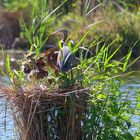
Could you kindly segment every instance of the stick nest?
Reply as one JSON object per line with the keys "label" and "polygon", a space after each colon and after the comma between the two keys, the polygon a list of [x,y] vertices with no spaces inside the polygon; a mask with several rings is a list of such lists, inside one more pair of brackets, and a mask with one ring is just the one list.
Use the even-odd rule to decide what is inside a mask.
{"label": "stick nest", "polygon": [[90,90],[88,88],[84,89],[81,86],[77,85],[72,87],[68,87],[64,89],[53,89],[50,91],[47,90],[47,88],[37,87],[29,88],[25,88],[21,90],[14,89],[9,87],[5,87],[1,85],[0,90],[3,94],[3,95],[10,104],[13,114],[15,124],[19,139],[22,140],[80,140],[83,134],[82,133],[82,121],[84,120],[86,99],[87,98],[87,94]]}

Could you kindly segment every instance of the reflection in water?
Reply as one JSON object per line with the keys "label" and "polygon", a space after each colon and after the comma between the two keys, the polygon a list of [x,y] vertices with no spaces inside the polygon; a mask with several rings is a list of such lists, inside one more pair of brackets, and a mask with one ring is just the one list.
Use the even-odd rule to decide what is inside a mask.
{"label": "reflection in water", "polygon": [[[5,114],[5,110],[4,111],[5,106],[5,102],[4,99],[0,98],[0,140],[15,140],[14,135],[14,129],[13,125],[14,126],[13,122],[12,115],[10,115],[10,111],[9,108],[6,112],[8,113]],[[8,117],[5,118],[5,115]]]}
{"label": "reflection in water", "polygon": [[[5,103],[4,99],[0,98],[0,140],[15,140],[14,135],[13,124],[14,126],[12,116],[9,114],[7,114],[8,117],[6,119],[6,126],[7,124],[6,133],[5,131],[4,124],[5,118],[4,120],[5,112],[3,111],[4,107],[4,103]],[[139,77],[136,79],[134,78],[129,81],[129,83],[124,85],[121,89],[122,92],[126,92],[130,94],[128,94],[128,99],[130,99],[131,100],[133,104],[132,103],[132,107],[135,107],[136,103],[136,98],[137,94],[136,93],[136,89],[139,89],[140,91],[140,77]],[[16,51],[14,50],[15,51],[10,51],[8,52],[7,50],[6,54],[10,54],[11,58],[11,62],[13,69],[17,68],[18,67],[17,62],[19,60],[23,58],[23,52],[19,51],[14,52]],[[4,68],[4,62],[6,59],[6,57],[3,57],[1,53],[0,55],[0,66]],[[140,121],[140,116],[136,115],[135,114],[132,118],[133,121],[137,123]],[[8,79],[5,77],[4,77],[0,74],[1,75],[0,80],[2,82],[5,84],[7,84],[8,83]],[[137,130],[136,126],[129,131],[133,132]],[[124,98],[125,100],[125,97],[122,97],[122,99]]]}

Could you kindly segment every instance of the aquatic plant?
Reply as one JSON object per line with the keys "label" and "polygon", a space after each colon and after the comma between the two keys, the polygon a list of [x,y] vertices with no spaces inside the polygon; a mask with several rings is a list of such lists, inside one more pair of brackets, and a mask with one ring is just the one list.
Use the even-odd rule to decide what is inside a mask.
{"label": "aquatic plant", "polygon": [[[0,86],[0,90],[4,93],[5,98],[9,101],[12,109],[15,122],[15,126],[17,127],[18,136],[22,139],[34,139],[32,140],[38,139],[42,140],[51,139],[66,139],[71,140],[75,138],[75,140],[80,139],[99,139],[133,139],[132,135],[129,131],[132,125],[131,120],[131,116],[128,112],[132,111],[130,107],[131,103],[127,98],[127,93],[121,92],[120,88],[123,83],[122,77],[125,76],[125,72],[129,65],[127,64],[131,55],[130,56],[132,49],[121,61],[111,60],[115,54],[119,49],[115,50],[114,53],[109,53],[110,48],[113,43],[107,47],[105,43],[100,50],[96,49],[96,54],[88,60],[81,60],[81,63],[66,73],[62,73],[60,72],[58,76],[49,70],[50,74],[49,79],[47,76],[42,79],[38,80],[34,80],[30,82],[27,81],[27,76],[22,73],[22,71],[11,71],[10,66],[9,57],[7,57],[7,69],[10,79],[12,83],[11,87]],[[80,45],[86,36],[85,34],[84,36],[78,44],[74,46],[73,51]],[[120,98],[125,95],[126,99],[124,101]],[[92,45],[95,46],[93,43],[89,48],[91,48]]]}
{"label": "aquatic plant", "polygon": [[[21,69],[12,71],[9,56],[7,56],[6,63],[6,71],[2,73],[9,78],[11,85],[6,86],[0,85],[0,90],[12,109],[12,114],[14,118],[15,126],[19,139],[24,140],[50,140],[54,139],[69,140],[92,140],[94,139],[101,140],[124,139],[122,140],[134,139],[134,137],[129,131],[132,125],[130,112],[133,113],[133,109],[131,109],[131,101],[127,97],[127,93],[121,92],[120,88],[124,82],[123,79],[125,77],[127,70],[136,60],[130,63],[129,62],[132,52],[132,48],[121,60],[113,60],[114,57],[121,47],[121,45],[115,49],[112,50],[112,46],[117,42],[114,40],[109,44],[107,43],[108,39],[98,41],[94,40],[89,44],[85,46],[89,49],[95,49],[94,56],[88,59],[80,59],[80,63],[64,74],[60,71],[57,76],[52,69],[48,70],[49,74],[43,78],[38,80],[34,79],[32,81],[28,81],[27,75],[23,73],[21,66],[23,59],[19,64]],[[41,54],[40,49],[45,46],[46,41],[44,38],[46,34],[46,28],[51,16],[60,6],[59,6],[49,14],[42,12],[43,17],[39,17],[40,21],[34,17],[33,19],[33,23],[28,29],[25,24],[25,34],[31,44],[30,53],[35,52],[35,62]],[[82,37],[72,46],[68,39],[65,43],[73,53],[81,46],[85,47],[84,41],[89,37],[91,29],[88,29],[86,33],[81,35]],[[57,45],[61,52],[60,41]],[[125,99],[121,97],[125,97]]]}

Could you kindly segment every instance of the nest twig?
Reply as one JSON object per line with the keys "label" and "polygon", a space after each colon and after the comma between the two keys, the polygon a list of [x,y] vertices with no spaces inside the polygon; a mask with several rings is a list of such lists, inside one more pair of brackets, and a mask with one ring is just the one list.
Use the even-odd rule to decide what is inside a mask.
{"label": "nest twig", "polygon": [[83,118],[84,120],[85,104],[85,99],[87,95],[88,94],[84,94],[90,90],[88,88],[84,89],[83,90],[81,86],[70,87],[66,89],[54,89],[51,91],[46,90],[48,89],[42,90],[42,88],[38,87],[31,89],[27,89],[25,88],[20,91],[15,90],[11,88],[7,87],[0,86],[0,90],[3,94],[4,97],[9,101],[10,101],[13,113],[14,121],[17,128],[18,133],[20,140],[81,140],[82,132],[81,130],[82,126],[81,127]]}

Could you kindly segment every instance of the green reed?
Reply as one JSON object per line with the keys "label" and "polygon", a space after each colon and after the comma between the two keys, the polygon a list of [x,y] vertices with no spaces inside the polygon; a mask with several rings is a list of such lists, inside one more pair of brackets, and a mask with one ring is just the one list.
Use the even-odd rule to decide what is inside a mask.
{"label": "green reed", "polygon": [[[79,47],[85,45],[93,52],[94,56],[87,60],[81,59],[79,64],[66,73],[60,73],[56,76],[52,69],[50,72],[50,78],[54,79],[52,83],[47,83],[48,77],[41,80],[36,80],[30,84],[37,85],[42,85],[49,84],[46,86],[51,87],[50,90],[55,88],[62,89],[68,88],[72,86],[75,87],[80,85],[81,89],[88,89],[88,92],[83,93],[86,95],[83,99],[83,103],[81,107],[84,109],[80,123],[81,135],[81,139],[86,140],[129,140],[133,140],[134,138],[130,131],[133,125],[131,118],[130,112],[133,113],[133,109],[131,107],[131,102],[128,98],[128,92],[122,92],[120,89],[124,82],[123,78],[125,78],[126,73],[128,69],[138,58],[130,63],[131,56],[133,51],[131,48],[129,51],[122,59],[118,60],[114,59],[115,55],[118,53],[122,46],[123,45],[118,45],[116,49],[112,48],[117,43],[117,38],[112,41],[108,44],[108,38],[100,40],[96,39],[91,41],[90,45],[86,45],[86,41],[85,41],[90,34],[93,29],[89,29],[77,42],[74,46],[70,46],[69,39],[66,43],[69,47],[72,53],[76,52]],[[29,41],[31,45],[30,52],[35,51],[37,56],[41,55],[40,54],[40,49],[46,45],[47,35],[47,31],[51,24],[52,18],[57,18],[52,16],[65,2],[65,1],[50,13],[46,12],[45,3],[42,11],[37,5],[32,12],[32,21],[30,26],[28,28],[24,23],[25,31],[25,35]],[[6,63],[7,75],[12,82],[12,86],[18,91],[21,87],[21,90],[31,83],[27,80],[27,76],[21,71],[21,69],[13,71],[11,68],[10,59],[7,55]],[[76,113],[77,97],[70,94],[69,98],[70,102],[70,106],[69,111],[64,105],[64,109],[58,109],[55,105],[50,107],[53,111],[58,111],[58,116],[54,114],[54,119],[58,120],[61,115],[65,114],[67,119],[67,112],[70,119],[70,123],[74,124],[74,120],[71,118],[77,118]],[[53,135],[53,129],[51,129],[51,124],[48,123],[48,129],[49,135],[54,138]],[[42,114],[39,114],[41,128],[43,128]],[[61,51],[62,45],[61,47],[59,42],[58,47]],[[63,126],[65,130],[68,126]],[[73,127],[70,131],[74,131]],[[49,32],[50,34],[52,29],[51,28]],[[22,59],[19,65],[21,66]],[[32,120],[35,113],[33,113]],[[121,99],[125,97],[125,100]]]}

